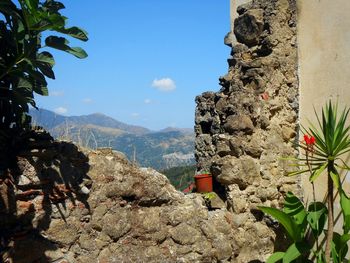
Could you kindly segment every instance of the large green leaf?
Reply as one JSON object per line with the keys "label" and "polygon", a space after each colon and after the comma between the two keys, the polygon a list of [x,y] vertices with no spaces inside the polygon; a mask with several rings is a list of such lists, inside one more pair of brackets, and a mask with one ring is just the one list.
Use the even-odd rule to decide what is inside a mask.
{"label": "large green leaf", "polygon": [[326,161],[324,164],[315,169],[311,175],[309,180],[311,181],[309,182],[314,182],[322,173],[327,167],[328,163]]}
{"label": "large green leaf", "polygon": [[335,170],[331,170],[330,173],[329,173],[332,180],[334,184],[337,189],[340,189],[341,186],[340,177],[337,171],[334,169]]}
{"label": "large green leaf", "polygon": [[17,9],[16,5],[10,1],[0,1],[0,11],[1,13],[10,15],[15,16],[19,18],[20,18],[20,16]]}
{"label": "large green leaf", "polygon": [[266,263],[275,263],[282,260],[282,259],[285,254],[285,252],[277,252],[273,253],[267,260]]}
{"label": "large green leaf", "polygon": [[294,243],[288,248],[283,257],[283,263],[290,263],[297,259],[305,253],[310,251],[311,248],[310,247],[306,242],[296,242],[298,243]]}
{"label": "large green leaf", "polygon": [[347,243],[350,239],[350,235],[348,234],[341,235],[338,233],[334,232],[333,234],[332,247],[332,254],[333,262],[336,263],[342,263],[348,251],[348,247]]}
{"label": "large green leaf", "polygon": [[317,238],[323,231],[324,226],[327,219],[327,215],[328,211],[326,205],[321,202],[314,202],[309,205],[307,215],[307,221],[309,224],[311,228],[315,238]]}
{"label": "large green leaf", "polygon": [[275,218],[279,223],[283,225],[283,226],[286,230],[289,236],[296,242],[301,240],[301,233],[300,228],[295,222],[293,218],[284,212],[272,207],[264,207],[260,206],[259,209],[265,213]]}
{"label": "large green leaf", "polygon": [[68,28],[64,28],[58,29],[56,31],[70,36],[83,41],[87,41],[88,39],[88,33],[84,30],[80,28],[76,27],[72,27]]}
{"label": "large green leaf", "polygon": [[33,86],[31,82],[28,80],[22,77],[20,77],[16,88],[23,89],[21,88],[28,90],[28,91],[32,91]]}
{"label": "large green leaf", "polygon": [[[29,9],[29,10],[33,11],[31,10],[37,10],[38,8],[39,0],[24,0],[24,1],[26,5]],[[20,0],[18,1],[23,2],[23,0]]]}
{"label": "large green leaf", "polygon": [[28,74],[29,72],[29,76],[33,81],[33,91],[37,93],[38,94],[45,96],[48,96],[48,92],[47,83],[45,78],[43,74],[38,71],[27,69]]}
{"label": "large green leaf", "polygon": [[42,73],[47,77],[52,78],[50,79],[55,79],[55,75],[51,67],[46,64],[42,63],[37,63],[37,66]]}
{"label": "large green leaf", "polygon": [[36,59],[37,62],[46,63],[50,65],[50,66],[54,66],[55,65],[55,61],[52,55],[48,52],[44,51],[45,52],[38,53]]}
{"label": "large green leaf", "polygon": [[343,215],[343,222],[344,220],[343,226],[343,230],[345,234],[349,233],[350,229],[350,200],[343,190],[340,190],[340,203]]}
{"label": "large green leaf", "polygon": [[300,200],[293,193],[289,192],[286,195],[284,205],[283,212],[293,217],[297,225],[302,225],[301,229],[305,231],[306,224],[306,220],[305,222],[306,216],[306,212],[304,206]]}
{"label": "large green leaf", "polygon": [[318,252],[316,256],[316,262],[319,263],[323,263],[327,262],[325,260],[325,254],[323,250],[321,249],[322,250]]}
{"label": "large green leaf", "polygon": [[55,29],[63,28],[65,25],[65,17],[58,14],[53,14],[41,13],[40,16],[40,20],[36,21],[36,23],[32,25],[31,25],[30,29],[33,30],[41,31],[50,30],[57,30]]}
{"label": "large green leaf", "polygon": [[55,63],[53,56],[48,52],[43,52],[38,54],[37,55],[36,62],[35,64],[40,70],[44,75],[52,79],[55,79],[55,75],[52,69]]}
{"label": "large green leaf", "polygon": [[60,3],[62,2],[54,1],[46,1],[45,3],[44,1],[43,7],[45,8],[52,13],[56,13],[60,10],[65,8],[64,4]]}
{"label": "large green leaf", "polygon": [[68,46],[69,42],[68,40],[62,37],[52,36],[50,36],[46,38],[45,42],[47,46],[60,50],[64,51],[73,55],[79,58],[85,58],[87,57],[87,53],[81,48],[77,47],[72,47]]}

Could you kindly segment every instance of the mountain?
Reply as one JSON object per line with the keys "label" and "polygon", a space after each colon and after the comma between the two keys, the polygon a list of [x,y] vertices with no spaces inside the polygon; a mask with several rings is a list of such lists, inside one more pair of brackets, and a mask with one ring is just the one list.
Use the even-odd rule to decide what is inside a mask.
{"label": "mountain", "polygon": [[34,109],[30,111],[34,124],[41,126],[48,130],[55,138],[62,139],[71,140],[85,147],[95,148],[102,147],[110,147],[115,150],[122,152],[131,160],[144,167],[151,167],[160,170],[178,166],[192,165],[195,161],[194,156],[194,132],[189,129],[184,129],[171,127],[158,131],[152,131],[144,127],[125,124],[101,113],[79,116],[63,116],[48,110],[42,109],[38,111]]}
{"label": "mountain", "polygon": [[172,127],[168,127],[159,131],[160,132],[165,132],[178,131],[182,133],[188,134],[192,134],[193,133],[193,129],[187,128],[180,128]]}
{"label": "mountain", "polygon": [[40,125],[50,130],[55,127],[69,123],[81,126],[90,124],[98,126],[119,129],[129,133],[138,134],[143,134],[151,132],[149,129],[139,126],[129,125],[118,121],[110,117],[100,113],[96,113],[88,115],[76,116],[68,116],[70,117],[60,115],[48,110],[42,109],[37,110],[32,108],[29,112],[35,122],[40,123]]}

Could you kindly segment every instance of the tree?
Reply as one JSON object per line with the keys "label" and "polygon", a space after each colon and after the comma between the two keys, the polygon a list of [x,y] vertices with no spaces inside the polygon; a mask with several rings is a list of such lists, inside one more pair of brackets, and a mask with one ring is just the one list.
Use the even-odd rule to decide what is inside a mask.
{"label": "tree", "polygon": [[[45,96],[48,96],[47,78],[55,79],[55,75],[53,69],[55,62],[54,57],[47,51],[51,48],[63,51],[73,55],[79,58],[84,58],[88,55],[82,48],[69,46],[69,42],[64,36],[69,36],[84,41],[88,40],[87,32],[77,27],[66,27],[67,22],[67,18],[59,12],[66,7],[62,3],[54,0],[17,0],[17,5],[11,0],[1,0],[0,3],[0,180],[3,176],[1,172],[8,168],[11,157],[14,153],[23,132],[27,131],[30,126],[31,118],[28,114],[29,105],[37,109],[34,97],[34,93]],[[43,34],[48,35],[43,41]],[[56,35],[51,35],[52,31]]]}
{"label": "tree", "polygon": [[[62,3],[54,0],[47,0],[43,1],[35,0],[18,0],[19,6],[10,0],[1,0],[0,3],[0,137],[5,138],[9,134],[13,134],[11,130],[20,130],[26,128],[30,123],[31,119],[28,114],[29,106],[30,105],[36,108],[34,97],[34,93],[45,96],[48,96],[48,91],[46,78],[54,79],[55,75],[52,69],[55,63],[54,57],[46,49],[52,48],[67,52],[79,58],[84,58],[88,55],[82,48],[69,46],[69,41],[63,36],[69,36],[84,41],[88,41],[87,32],[77,27],[66,27],[67,18],[60,14],[60,10],[66,8]],[[51,32],[58,33],[62,36],[50,35],[43,41],[42,37],[44,32]]]}

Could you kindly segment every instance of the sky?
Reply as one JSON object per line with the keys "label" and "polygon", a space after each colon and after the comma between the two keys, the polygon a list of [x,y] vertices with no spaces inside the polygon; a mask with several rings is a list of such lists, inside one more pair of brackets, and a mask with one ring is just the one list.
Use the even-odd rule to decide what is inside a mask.
{"label": "sky", "polygon": [[102,1],[92,0],[60,0],[67,8],[61,12],[69,18],[67,26],[79,26],[89,32],[89,42],[83,42],[69,38],[71,45],[83,47],[88,53],[88,58],[82,60],[61,52],[52,52],[56,60],[55,71],[56,79],[48,82],[49,97],[37,96],[37,106],[68,116],[85,115],[93,113],[102,113],[125,123],[142,126],[154,130],[159,130],[167,127],[194,128],[195,97],[204,91],[219,91],[218,78],[227,73],[227,59],[231,50],[222,42],[230,27],[229,18],[229,0],[106,0]]}

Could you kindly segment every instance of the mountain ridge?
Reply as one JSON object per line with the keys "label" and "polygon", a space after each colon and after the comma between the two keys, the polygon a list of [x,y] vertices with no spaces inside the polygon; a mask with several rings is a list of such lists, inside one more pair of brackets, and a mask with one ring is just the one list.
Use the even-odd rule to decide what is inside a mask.
{"label": "mountain ridge", "polygon": [[70,140],[82,146],[91,148],[106,147],[110,147],[115,150],[122,152],[130,159],[142,166],[149,167],[156,169],[166,169],[177,166],[191,165],[195,162],[194,153],[194,132],[187,128],[182,128],[168,127],[159,131],[152,131],[141,126],[131,125],[120,122],[108,116],[101,113],[95,113],[87,115],[77,116],[64,116],[45,109],[40,109],[39,111],[31,110],[30,113],[33,119],[33,123],[43,127],[47,130],[56,138]]}
{"label": "mountain ridge", "polygon": [[[94,113],[86,115],[75,116],[64,116],[48,110],[40,108],[39,110],[31,109],[29,113],[35,121],[42,124],[46,127],[50,129],[54,126],[61,124],[66,121],[71,122],[77,123],[81,125],[86,124],[92,124],[105,127],[111,128],[115,128],[126,131],[132,133],[139,134],[143,134],[151,132],[149,129],[141,126],[127,124],[119,121],[113,118],[102,113]],[[54,124],[47,120],[48,118],[53,119],[57,120]]]}

